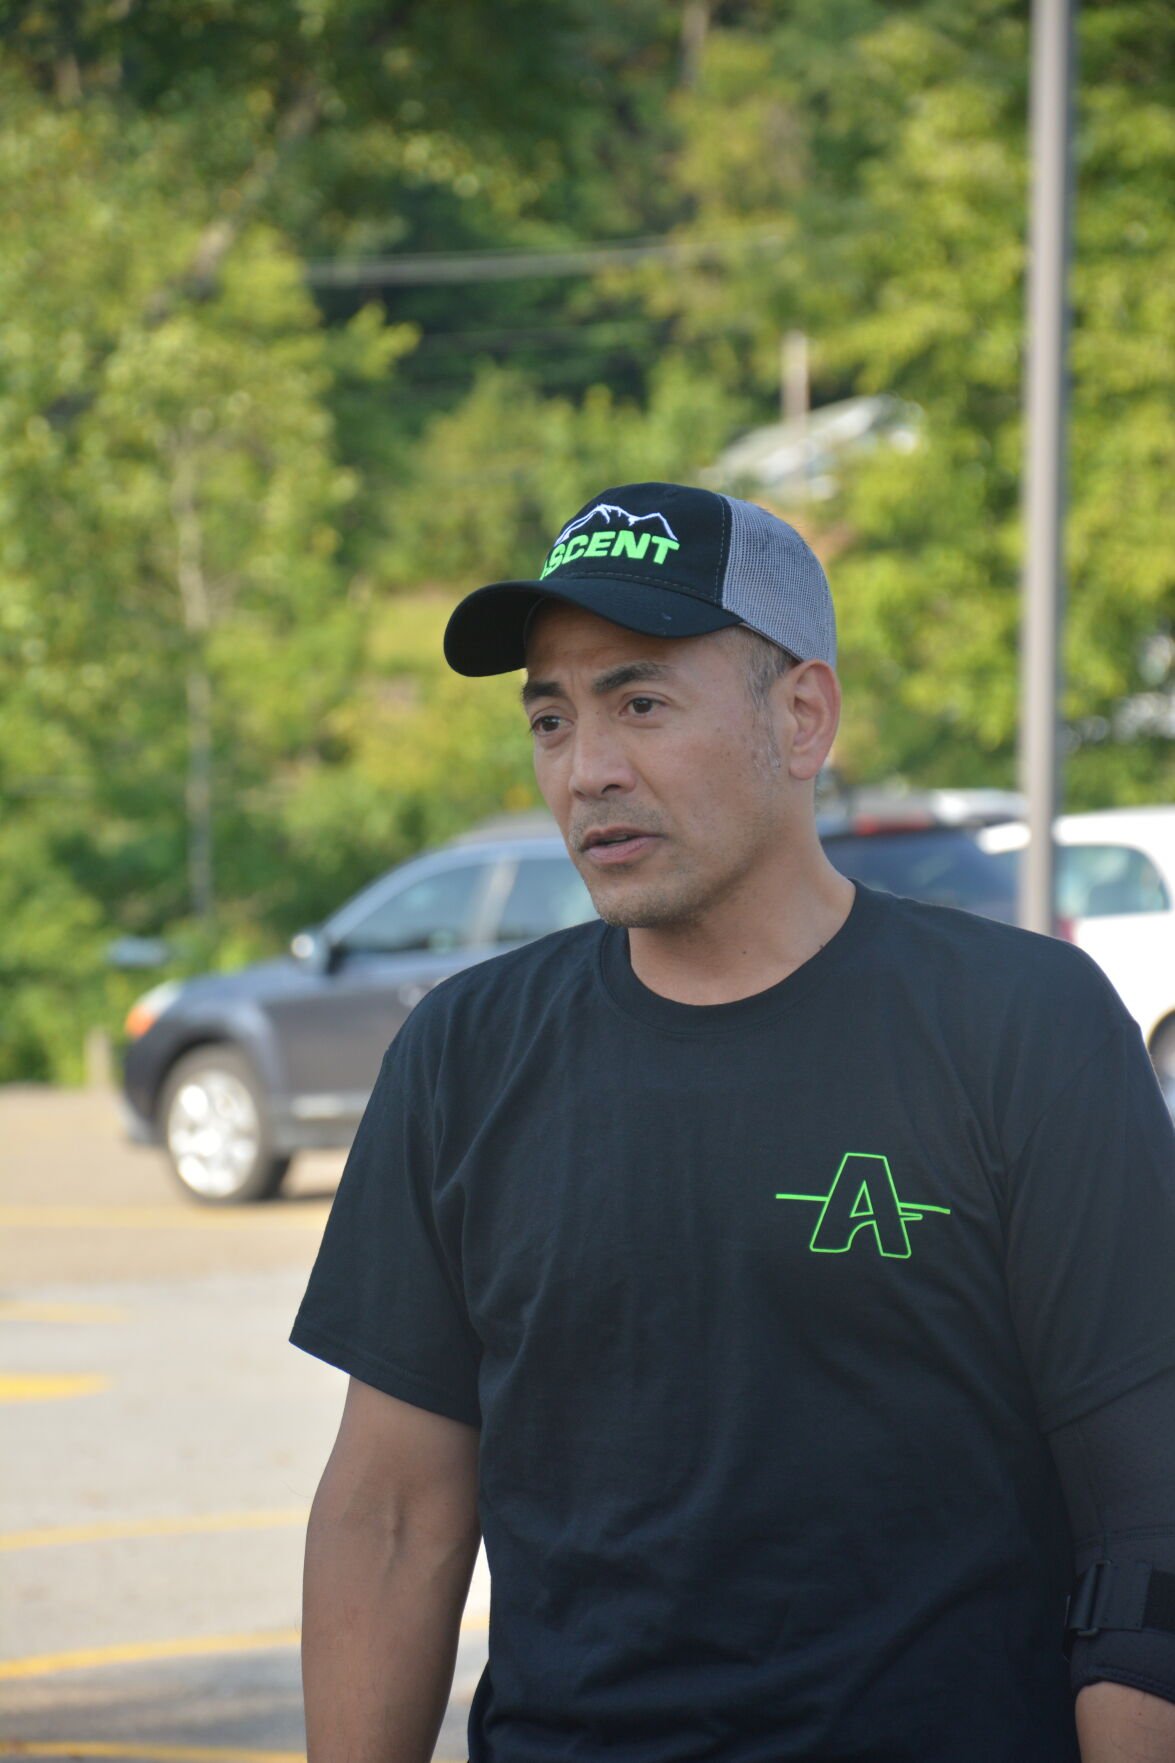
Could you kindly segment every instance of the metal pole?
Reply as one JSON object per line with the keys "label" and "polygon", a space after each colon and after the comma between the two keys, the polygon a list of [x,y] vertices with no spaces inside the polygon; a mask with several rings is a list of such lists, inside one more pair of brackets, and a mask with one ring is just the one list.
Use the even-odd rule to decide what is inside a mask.
{"label": "metal pole", "polygon": [[806,332],[791,330],[783,336],[781,348],[781,418],[802,426],[808,416],[810,399],[808,351],[808,340]]}
{"label": "metal pole", "polygon": [[1071,141],[1075,0],[1033,0],[1030,122],[1032,181],[1028,306],[1028,358],[1026,379],[1025,526],[1022,631],[1022,711],[1020,749],[1022,785],[1028,801],[1029,844],[1020,880],[1020,920],[1027,928],[1048,932],[1055,928],[1053,823],[1060,798],[1059,707],[1061,680],[1061,634],[1064,597],[1063,555],[1066,371],[1068,320],[1067,276],[1070,251]]}

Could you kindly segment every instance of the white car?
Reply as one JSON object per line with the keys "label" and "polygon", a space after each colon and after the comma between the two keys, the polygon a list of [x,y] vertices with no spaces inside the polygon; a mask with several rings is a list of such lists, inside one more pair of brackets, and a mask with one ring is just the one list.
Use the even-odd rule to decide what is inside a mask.
{"label": "white car", "polygon": [[[1175,807],[1155,806],[1104,810],[1060,817],[1055,823],[1056,854],[1056,895],[1058,915],[1070,921],[1072,939],[1098,962],[1141,1028],[1167,1098],[1175,1112]],[[1023,822],[1011,822],[978,830],[974,837],[985,850],[1015,866],[1029,836]]]}

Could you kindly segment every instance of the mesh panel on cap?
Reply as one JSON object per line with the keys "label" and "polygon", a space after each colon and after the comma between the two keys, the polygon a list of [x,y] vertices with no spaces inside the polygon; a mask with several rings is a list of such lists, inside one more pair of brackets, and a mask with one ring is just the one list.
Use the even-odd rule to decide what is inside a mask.
{"label": "mesh panel on cap", "polygon": [[752,629],[803,659],[819,659],[836,666],[835,616],[830,592],[820,561],[793,528],[757,506],[726,496],[731,518],[730,544],[720,603]]}

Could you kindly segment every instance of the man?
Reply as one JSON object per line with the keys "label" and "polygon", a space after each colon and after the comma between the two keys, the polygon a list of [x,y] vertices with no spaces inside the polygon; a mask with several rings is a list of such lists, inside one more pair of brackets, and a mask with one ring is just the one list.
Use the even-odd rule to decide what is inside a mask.
{"label": "man", "polygon": [[465,971],[429,995],[390,1048],[345,1173],[293,1340],[352,1375],[340,1434],[314,1505],[307,1546],[304,1664],[310,1763],[426,1763],[444,1709],[479,1530],[494,1580],[488,1664],[469,1716],[472,1763],[542,1763],[605,1756],[623,1763],[1059,1763],[1175,1759],[1175,1178],[1171,1125],[1135,1026],[1093,963],[1065,943],[854,886],[827,863],[816,835],[812,792],[840,715],[832,603],[820,564],[793,529],[756,507],[699,489],[644,483],[604,491],[560,532],[537,580],[491,585],[461,602],[445,636],[449,662],[471,677],[524,667],[538,782],[602,918]]}

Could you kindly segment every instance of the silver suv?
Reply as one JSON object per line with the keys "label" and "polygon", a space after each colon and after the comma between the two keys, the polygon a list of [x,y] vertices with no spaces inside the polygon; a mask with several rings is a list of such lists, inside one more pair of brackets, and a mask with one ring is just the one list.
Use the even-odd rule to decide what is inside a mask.
{"label": "silver suv", "polygon": [[[124,1075],[125,1115],[133,1139],[164,1146],[179,1182],[196,1200],[223,1205],[274,1196],[298,1150],[348,1147],[374,1083],[383,1053],[412,1008],[440,979],[493,954],[591,918],[595,909],[551,819],[535,814],[492,824],[390,871],[348,902],[321,926],[296,935],[289,955],[232,973],[166,982],[139,1000],[130,1013]],[[903,806],[897,814],[825,815],[820,826],[825,850],[837,868],[873,887],[1012,919],[1014,880],[964,830]]]}
{"label": "silver suv", "polygon": [[164,983],[138,1002],[128,1017],[129,1042],[124,1065],[125,1122],[133,1140],[164,1145],[180,1183],[198,1200],[222,1204],[267,1198],[276,1192],[297,1150],[349,1146],[374,1082],[384,1050],[416,1003],[441,979],[483,958],[594,916],[591,900],[549,819],[485,828],[392,870],[355,896],[321,926],[295,936],[290,955],[232,972]]}

